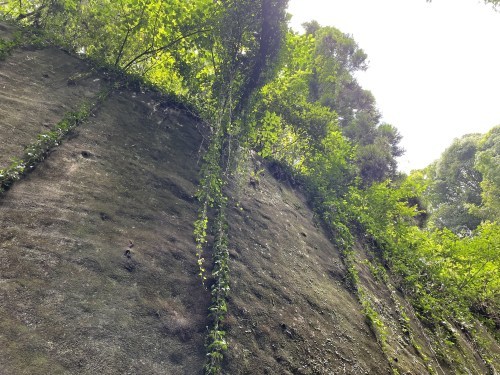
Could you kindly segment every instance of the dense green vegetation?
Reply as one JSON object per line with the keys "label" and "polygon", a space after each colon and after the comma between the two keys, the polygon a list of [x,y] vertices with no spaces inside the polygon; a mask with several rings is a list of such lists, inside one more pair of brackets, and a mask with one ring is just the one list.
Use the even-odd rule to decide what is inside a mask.
{"label": "dense green vegetation", "polygon": [[429,205],[428,210],[432,213],[431,220],[432,225],[441,228],[446,227],[456,232],[473,230],[484,220],[495,221],[499,219],[500,208],[498,199],[500,178],[498,158],[500,153],[499,145],[500,133],[500,127],[497,126],[484,135],[476,134],[467,135],[455,141],[443,154],[440,159],[425,169],[431,182],[425,197]]}
{"label": "dense green vegetation", "polygon": [[[396,158],[404,153],[399,144],[401,137],[394,126],[382,122],[373,95],[360,87],[353,73],[366,68],[366,55],[351,37],[332,27],[323,27],[315,22],[306,23],[304,35],[287,29],[286,0],[180,0],[165,2],[158,0],[125,0],[119,1],[33,0],[4,2],[0,7],[3,16],[44,32],[45,37],[101,64],[142,76],[144,84],[153,84],[168,94],[188,103],[210,129],[210,141],[206,148],[198,195],[201,209],[195,227],[200,275],[212,294],[211,325],[207,340],[208,358],[205,372],[218,374],[226,347],[224,324],[229,289],[228,238],[225,210],[227,205],[226,184],[251,150],[276,165],[306,191],[318,216],[328,225],[350,271],[350,280],[376,330],[383,330],[358,284],[352,253],[355,241],[368,242],[376,251],[380,261],[393,276],[398,288],[411,300],[422,321],[430,327],[454,323],[473,334],[473,320],[480,317],[498,337],[500,325],[500,229],[498,224],[500,183],[500,128],[496,127],[484,135],[468,135],[454,142],[438,161],[426,169],[406,176],[397,172]],[[214,233],[211,274],[205,271],[203,252],[207,250],[207,233]],[[7,42],[0,42],[0,55],[11,48]]]}

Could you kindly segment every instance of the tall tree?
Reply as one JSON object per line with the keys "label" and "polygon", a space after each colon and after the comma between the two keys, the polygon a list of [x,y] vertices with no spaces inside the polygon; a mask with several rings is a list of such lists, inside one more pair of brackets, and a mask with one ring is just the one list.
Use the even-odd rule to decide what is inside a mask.
{"label": "tall tree", "polygon": [[307,33],[316,39],[313,64],[309,83],[310,87],[310,100],[327,107],[338,114],[339,124],[343,132],[357,147],[358,152],[356,161],[363,184],[367,187],[374,182],[396,177],[397,165],[395,158],[403,154],[403,149],[398,146],[401,137],[394,126],[379,123],[381,116],[376,107],[373,95],[368,91],[361,88],[353,75],[358,71],[364,71],[367,67],[367,56],[350,35],[341,32],[333,27],[321,27],[316,21],[304,24]]}
{"label": "tall tree", "polygon": [[480,184],[481,190],[481,204],[472,203],[469,207],[470,212],[484,220],[496,221],[500,222],[500,126],[496,126],[483,136],[479,143],[479,148],[475,157],[474,168],[482,174],[482,180]]}
{"label": "tall tree", "polygon": [[455,232],[475,229],[481,220],[478,216],[470,213],[468,205],[481,205],[481,188],[482,174],[475,167],[475,160],[481,136],[477,134],[471,134],[456,140],[442,155],[439,160],[429,167],[427,171],[431,182],[427,195],[431,215],[430,220],[438,228],[448,228]]}

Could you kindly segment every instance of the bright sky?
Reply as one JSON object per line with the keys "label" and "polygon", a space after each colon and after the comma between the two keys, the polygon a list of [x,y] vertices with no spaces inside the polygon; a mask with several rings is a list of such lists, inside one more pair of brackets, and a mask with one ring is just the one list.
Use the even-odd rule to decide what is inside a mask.
{"label": "bright sky", "polygon": [[315,19],[322,25],[334,26],[344,32],[352,35],[360,47],[368,54],[369,66],[368,71],[357,75],[362,87],[372,92],[383,115],[383,120],[397,127],[404,138],[401,142],[407,153],[399,160],[400,169],[407,172],[413,169],[423,168],[439,157],[455,138],[474,132],[484,133],[496,125],[500,125],[500,11],[496,12],[480,0],[434,0],[430,3],[420,0],[290,0],[289,11],[293,16],[291,23],[294,30],[303,30],[300,26],[303,22]]}

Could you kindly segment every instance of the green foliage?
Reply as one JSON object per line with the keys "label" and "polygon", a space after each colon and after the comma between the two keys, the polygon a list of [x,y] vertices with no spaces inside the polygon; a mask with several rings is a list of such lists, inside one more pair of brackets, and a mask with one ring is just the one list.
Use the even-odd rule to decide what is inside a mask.
{"label": "green foliage", "polygon": [[214,282],[211,288],[211,294],[212,298],[209,310],[212,323],[207,338],[207,360],[204,371],[208,374],[217,374],[221,372],[221,363],[223,359],[223,352],[227,350],[228,345],[225,339],[225,332],[223,329],[224,320],[227,313],[227,298],[230,290],[229,281],[229,258],[227,228],[227,222],[224,213],[225,204],[219,210],[219,214],[215,222],[216,229],[214,228],[216,236],[213,250],[214,264],[212,274]]}
{"label": "green foliage", "polygon": [[253,115],[254,127],[250,135],[252,144],[262,156],[290,165],[294,171],[311,180],[308,185],[323,192],[339,196],[346,191],[354,176],[352,161],[354,157],[354,149],[342,134],[338,126],[338,119],[336,113],[317,102],[311,102],[309,81],[312,74],[314,39],[310,36],[300,36],[289,32],[286,45],[281,58],[285,62],[277,77],[261,89],[258,96],[258,105]]}
{"label": "green foliage", "polygon": [[396,163],[395,158],[402,155],[403,151],[398,145],[401,137],[395,128],[387,124],[379,124],[380,115],[375,106],[375,99],[370,92],[361,88],[353,75],[357,72],[367,69],[367,56],[350,35],[341,32],[333,27],[321,27],[316,21],[305,25],[307,32],[315,37],[315,45],[311,69],[312,73],[309,77],[309,99],[338,113],[339,124],[342,131],[357,147],[355,163],[359,171],[362,183],[367,186],[374,182],[380,182],[387,178],[393,178],[396,174]]}
{"label": "green foliage", "polygon": [[[39,46],[44,45],[44,41],[40,39],[39,35],[29,29],[21,29],[23,28],[13,31],[8,41],[0,38],[0,61],[5,60],[12,52],[16,48],[24,46]],[[1,6],[0,4],[0,20],[2,19]],[[8,24],[12,23],[8,21]]]}
{"label": "green foliage", "polygon": [[7,41],[0,38],[0,61],[5,59],[10,53],[17,43],[14,41]]}
{"label": "green foliage", "polygon": [[384,260],[391,269],[402,278],[402,287],[412,299],[423,320],[431,325],[450,319],[459,322],[471,321],[470,311],[475,309],[476,305],[487,306],[491,312],[500,307],[500,247],[500,229],[498,223],[484,222],[469,236],[464,237],[445,229],[422,230],[417,227],[413,219],[418,212],[416,207],[407,205],[413,196],[417,196],[425,190],[425,181],[421,173],[415,173],[394,187],[389,182],[375,184],[365,191],[357,192],[356,199],[357,218],[374,241],[383,251]]}
{"label": "green foliage", "polygon": [[500,193],[500,144],[499,127],[497,126],[483,136],[477,134],[467,135],[454,141],[452,145],[443,153],[440,159],[425,170],[429,184],[429,188],[423,196],[428,204],[430,215],[429,226],[434,226],[438,228],[447,228],[456,233],[473,231],[483,220],[497,221],[500,217],[499,215],[500,209],[498,197]]}
{"label": "green foliage", "polygon": [[[444,339],[454,346],[454,335],[448,326],[450,321],[469,327],[474,313],[493,326],[499,322],[500,298],[498,199],[500,188],[499,127],[482,137],[475,134],[456,141],[437,163],[422,173],[415,173],[407,177],[398,176],[395,159],[404,152],[399,146],[401,137],[394,126],[381,123],[373,95],[359,86],[354,73],[366,69],[366,55],[351,37],[332,27],[322,27],[315,21],[306,24],[306,35],[299,35],[286,30],[286,0],[174,0],[167,2],[159,0],[82,1],[72,0],[8,0],[0,5],[4,16],[45,31],[52,40],[117,71],[133,73],[188,102],[206,124],[207,133],[198,194],[200,209],[194,227],[199,270],[204,287],[210,286],[211,300],[205,373],[220,374],[224,352],[228,347],[223,324],[228,308],[229,278],[228,235],[225,211],[228,203],[227,183],[238,166],[241,152],[252,147],[263,157],[284,167],[304,189],[316,214],[329,228],[332,239],[341,251],[347,270],[347,280],[359,299],[366,317],[384,349],[387,341],[387,330],[359,279],[353,247],[355,234],[364,233],[400,283],[399,287],[410,297],[421,319],[442,332]],[[92,106],[85,106],[80,112],[70,114],[59,124],[26,148],[25,155],[0,173],[0,188],[5,189],[44,158],[70,130],[88,116]],[[208,234],[213,234],[211,275],[207,275],[203,252],[208,251]],[[431,226],[421,230],[422,196],[430,208]],[[15,44],[0,40],[0,58],[7,55]],[[383,268],[371,267],[375,274],[388,281]],[[401,308],[401,317],[411,339],[407,316]]]}
{"label": "green foliage", "polygon": [[480,218],[470,213],[468,205],[481,205],[481,187],[482,175],[475,167],[475,160],[479,145],[480,135],[475,134],[465,136],[454,141],[452,145],[444,152],[439,160],[428,168],[427,172],[431,182],[426,197],[430,205],[431,224],[439,228],[448,228],[455,232],[475,229],[480,222]]}
{"label": "green foliage", "polygon": [[435,240],[436,244],[435,249],[439,252],[433,256],[442,257],[441,271],[438,276],[448,286],[450,293],[461,295],[468,298],[470,302],[483,301],[494,301],[499,302],[500,294],[500,228],[497,223],[483,222],[476,230],[473,236],[462,238],[445,229],[436,236]]}
{"label": "green foliage", "polygon": [[381,319],[378,313],[374,308],[368,296],[365,292],[359,292],[359,296],[363,311],[369,325],[375,334],[383,350],[386,351],[387,341],[387,328],[384,323]]}
{"label": "green foliage", "polygon": [[323,105],[338,111],[340,116],[351,115],[356,108],[354,102],[349,105],[342,105],[341,103],[347,93],[348,87],[356,82],[351,74],[359,70],[365,70],[367,67],[366,61],[367,55],[358,46],[351,36],[343,33],[334,27],[317,27],[313,34],[315,39],[314,64],[311,78],[309,83],[311,88],[311,96],[313,101],[318,101]]}
{"label": "green foliage", "polygon": [[479,142],[478,150],[475,156],[474,167],[482,176],[482,180],[480,184],[481,192],[481,204],[471,203],[467,205],[470,213],[479,217],[483,220],[500,221],[500,130],[500,126],[496,126],[483,136]]}
{"label": "green foliage", "polygon": [[125,0],[117,1],[93,0],[89,2],[82,2],[74,0],[33,0],[20,2],[11,0],[4,5],[2,11],[26,25],[31,25],[43,29],[48,36],[58,44],[105,64],[136,73],[157,84],[162,84],[165,91],[185,95],[186,89],[182,76],[187,72],[184,65],[198,61],[197,51],[206,52],[197,42],[200,35],[211,30],[211,16],[214,12],[215,2],[207,0],[193,0],[188,2],[180,0],[166,2],[158,0]]}

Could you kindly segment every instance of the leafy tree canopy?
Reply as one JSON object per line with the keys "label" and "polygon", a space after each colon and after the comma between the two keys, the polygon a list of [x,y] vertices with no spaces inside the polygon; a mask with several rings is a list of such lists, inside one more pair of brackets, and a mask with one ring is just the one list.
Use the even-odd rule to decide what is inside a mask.
{"label": "leafy tree canopy", "polygon": [[496,126],[483,136],[479,143],[478,153],[476,153],[474,166],[477,171],[482,174],[482,181],[480,185],[481,189],[481,204],[473,203],[468,206],[471,213],[479,217],[484,220],[496,221],[500,221],[500,126]]}
{"label": "leafy tree canopy", "polygon": [[430,217],[430,224],[440,228],[447,228],[457,233],[463,230],[470,231],[475,229],[481,221],[486,220],[496,221],[499,217],[499,206],[498,200],[500,189],[500,131],[498,125],[485,135],[475,134],[467,135],[454,141],[436,162],[429,166],[426,170],[430,183],[429,188],[424,195],[429,205]]}
{"label": "leafy tree canopy", "polygon": [[[162,90],[188,102],[208,125],[209,140],[200,174],[198,197],[200,201],[199,219],[194,224],[200,274],[205,277],[203,252],[207,245],[207,232],[214,227],[212,304],[210,311],[213,323],[207,337],[208,359],[206,373],[219,373],[224,351],[227,347],[222,324],[227,309],[228,277],[228,236],[225,209],[228,199],[224,192],[228,177],[238,164],[238,156],[251,149],[286,168],[304,187],[317,214],[329,227],[335,242],[344,252],[349,271],[353,269],[350,257],[354,234],[359,233],[377,249],[386,266],[396,275],[402,289],[410,296],[420,316],[429,323],[452,319],[471,320],[471,310],[488,319],[498,319],[492,311],[500,311],[500,277],[499,266],[500,126],[483,135],[473,134],[457,140],[445,151],[439,160],[424,171],[405,176],[398,174],[396,158],[404,153],[399,144],[401,136],[394,126],[382,122],[373,94],[361,88],[355,77],[356,72],[367,68],[367,56],[351,36],[333,27],[323,27],[314,21],[305,24],[305,34],[301,35],[287,29],[286,0],[116,0],[7,0],[0,4],[2,16],[42,29],[56,42],[112,68],[139,75]],[[424,216],[429,215],[429,225],[422,230]]]}

